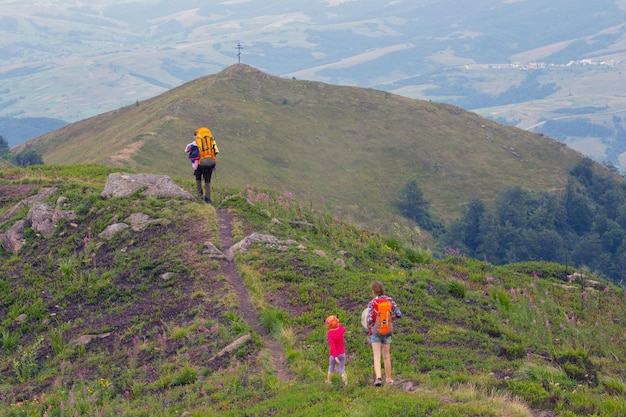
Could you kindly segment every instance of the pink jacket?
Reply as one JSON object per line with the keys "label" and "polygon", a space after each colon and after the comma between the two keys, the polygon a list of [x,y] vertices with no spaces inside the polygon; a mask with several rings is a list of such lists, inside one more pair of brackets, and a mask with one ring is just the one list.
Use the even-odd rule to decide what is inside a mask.
{"label": "pink jacket", "polygon": [[330,356],[336,357],[340,355],[345,353],[345,343],[344,338],[345,328],[340,323],[338,328],[333,330],[329,330],[327,334],[328,341],[330,348]]}

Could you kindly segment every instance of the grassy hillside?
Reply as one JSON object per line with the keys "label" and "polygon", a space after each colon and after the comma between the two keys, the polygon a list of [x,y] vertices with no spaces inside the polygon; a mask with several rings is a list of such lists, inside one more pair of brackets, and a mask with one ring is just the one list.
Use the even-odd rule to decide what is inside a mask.
{"label": "grassy hillside", "polygon": [[[0,214],[43,187],[59,187],[49,200],[77,213],[74,220],[61,221],[54,234],[47,238],[27,229],[26,243],[17,256],[0,250],[0,414],[5,416],[64,415],[190,416],[386,416],[409,415],[450,416],[614,416],[626,413],[623,323],[626,318],[626,298],[623,288],[589,277],[566,279],[575,272],[557,264],[527,263],[499,267],[450,253],[444,260],[433,260],[429,253],[404,248],[397,240],[357,228],[330,213],[314,212],[291,197],[270,189],[217,187],[214,207],[194,202],[142,196],[103,200],[100,196],[110,167],[84,166],[52,166],[0,171],[2,189],[12,189],[11,198],[0,202]],[[405,315],[397,321],[392,352],[396,385],[373,387],[371,353],[358,319],[370,296],[368,286],[372,279],[381,279]],[[346,326],[348,387],[335,378],[331,386],[324,384],[328,352],[323,318],[335,313]],[[208,241],[226,251],[226,230],[235,243],[254,233],[276,237],[278,244],[254,244],[231,262],[207,257]],[[109,240],[98,236],[109,224],[124,221],[133,213],[142,213],[160,221],[140,230],[128,229]],[[0,225],[3,232],[16,220],[28,216],[25,208]],[[189,180],[178,181],[187,188]]]}
{"label": "grassy hillside", "polygon": [[215,75],[198,79],[146,101],[75,123],[21,145],[17,151],[30,147],[43,154],[45,163],[58,164],[94,163],[189,178],[192,172],[183,150],[197,127],[205,125],[212,129],[221,151],[215,183],[221,186],[242,188],[248,184],[265,186],[292,193],[301,201],[316,208],[329,210],[354,223],[390,232],[403,224],[394,205],[400,190],[410,179],[416,179],[435,215],[447,221],[457,218],[469,198],[480,198],[489,203],[502,190],[515,184],[535,191],[564,189],[567,173],[582,155],[549,138],[496,123],[453,106],[410,99],[375,90],[274,77],[239,63]]}

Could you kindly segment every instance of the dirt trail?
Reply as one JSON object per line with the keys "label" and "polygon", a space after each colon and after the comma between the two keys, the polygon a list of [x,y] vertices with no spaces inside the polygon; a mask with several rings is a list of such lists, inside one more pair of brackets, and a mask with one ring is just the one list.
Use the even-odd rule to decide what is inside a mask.
{"label": "dirt trail", "polygon": [[[263,327],[260,322],[258,313],[252,302],[250,295],[236,267],[234,260],[228,259],[222,259],[218,261],[221,270],[227,280],[236,292],[239,303],[239,312],[246,322],[257,333],[261,336],[265,346],[270,350],[272,363],[277,373],[283,380],[287,380],[291,379],[284,357],[282,346]],[[219,242],[223,252],[230,248],[234,243],[232,232],[232,214],[224,209],[217,209],[216,211],[219,230]]]}

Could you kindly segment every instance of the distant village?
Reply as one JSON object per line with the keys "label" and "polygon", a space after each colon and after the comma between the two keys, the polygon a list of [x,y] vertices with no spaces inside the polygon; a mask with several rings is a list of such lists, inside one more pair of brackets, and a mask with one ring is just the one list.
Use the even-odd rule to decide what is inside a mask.
{"label": "distant village", "polygon": [[619,65],[621,61],[610,60],[604,61],[596,61],[589,59],[582,59],[584,60],[571,61],[566,64],[550,64],[543,62],[531,62],[523,64],[518,62],[510,63],[480,64],[468,64],[463,67],[467,70],[503,69],[539,70],[542,69],[551,69],[571,67],[575,66],[590,67],[611,67]]}

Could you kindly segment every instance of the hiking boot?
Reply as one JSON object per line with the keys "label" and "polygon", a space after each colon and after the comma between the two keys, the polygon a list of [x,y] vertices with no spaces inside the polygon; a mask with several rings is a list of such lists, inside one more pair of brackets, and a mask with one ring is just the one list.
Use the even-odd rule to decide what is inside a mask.
{"label": "hiking boot", "polygon": [[211,198],[205,197],[204,198],[204,202],[208,204],[212,204],[211,200],[209,199]]}

